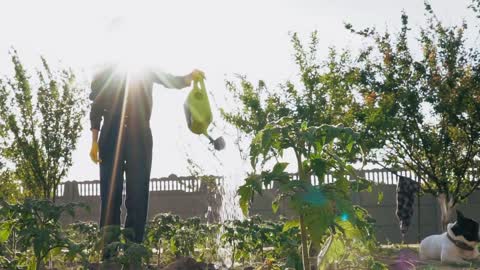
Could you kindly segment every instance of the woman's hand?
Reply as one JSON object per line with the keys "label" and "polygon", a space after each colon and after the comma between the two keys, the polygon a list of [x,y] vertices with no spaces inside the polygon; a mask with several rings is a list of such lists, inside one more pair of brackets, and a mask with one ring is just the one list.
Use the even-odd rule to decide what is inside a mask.
{"label": "woman's hand", "polygon": [[97,164],[102,161],[99,158],[99,147],[97,142],[95,140],[92,144],[90,152],[90,157],[92,161],[96,164]]}
{"label": "woman's hand", "polygon": [[205,75],[204,72],[198,69],[194,69],[192,72],[185,76],[184,77],[186,83],[189,87],[191,85],[192,81],[201,79],[205,79]]}
{"label": "woman's hand", "polygon": [[191,73],[191,75],[193,79],[194,80],[201,79],[205,79],[205,75],[204,72],[198,69],[194,69]]}
{"label": "woman's hand", "polygon": [[92,143],[91,147],[90,154],[89,154],[92,161],[96,164],[102,161],[100,159],[99,156],[99,151],[98,138],[99,130],[95,129],[92,129]]}

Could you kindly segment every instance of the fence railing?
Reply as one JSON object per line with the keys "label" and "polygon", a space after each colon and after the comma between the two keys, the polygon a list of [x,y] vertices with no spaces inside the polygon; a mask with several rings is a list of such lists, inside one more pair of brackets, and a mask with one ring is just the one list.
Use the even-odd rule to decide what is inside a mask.
{"label": "fence railing", "polygon": [[[167,177],[151,179],[149,188],[151,192],[176,191],[180,191],[189,193],[201,191],[206,184],[200,179],[191,176],[185,177],[179,177],[175,175],[171,175]],[[361,170],[357,171],[357,176],[373,182],[377,184],[396,185],[398,181],[398,175],[405,176],[417,181],[419,177],[409,170],[399,170],[394,173],[385,169],[369,169],[367,170]],[[57,190],[57,196],[62,197],[66,193],[70,196],[100,196],[100,181],[97,180],[91,181],[78,182],[74,181],[61,183]],[[331,174],[326,174],[323,183],[333,183],[335,180]],[[317,177],[312,177],[312,185],[318,185],[319,181]],[[215,177],[215,184],[219,185],[222,181],[222,177]],[[273,189],[273,184],[263,187],[266,189]],[[292,174],[293,179],[298,179],[298,175]],[[471,176],[471,181],[478,178]],[[123,192],[125,193],[125,182]]]}
{"label": "fence railing", "polygon": [[[149,185],[149,189],[151,192],[174,191],[180,191],[189,193],[201,191],[205,184],[201,179],[192,176],[186,177],[179,177],[175,175],[171,175],[168,177],[151,179]],[[80,182],[74,181],[68,181],[60,184],[57,189],[57,197],[70,196],[74,197],[79,196],[83,197],[90,196],[100,196],[100,180],[94,180],[92,181],[84,181]],[[222,180],[222,177],[215,177],[215,184],[219,185]],[[125,195],[126,187],[124,181],[123,186],[123,195]]]}
{"label": "fence railing", "polygon": [[[394,173],[388,170],[384,169],[370,169],[366,170],[357,170],[357,177],[361,177],[376,184],[396,185],[398,181],[398,175],[405,176],[410,178],[418,182],[418,178],[412,171],[408,170],[399,170]],[[332,174],[326,174],[324,177],[323,183],[332,183],[336,181]],[[311,182],[312,180],[312,185],[319,185],[320,182],[317,176],[313,176]],[[263,187],[266,189],[272,189],[274,184],[272,184]],[[298,180],[298,175],[292,174],[293,180]],[[349,180],[353,180],[353,178],[349,176],[345,177]]]}

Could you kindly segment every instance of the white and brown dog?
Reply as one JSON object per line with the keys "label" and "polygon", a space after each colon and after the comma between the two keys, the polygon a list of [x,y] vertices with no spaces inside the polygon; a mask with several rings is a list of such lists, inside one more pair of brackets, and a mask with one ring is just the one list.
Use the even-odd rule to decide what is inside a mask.
{"label": "white and brown dog", "polygon": [[447,226],[447,232],[439,235],[434,235],[426,237],[420,244],[420,259],[425,260],[439,260],[443,263],[468,264],[473,260],[479,260],[479,252],[477,246],[480,242],[479,229],[479,224],[475,221],[466,217],[459,211],[457,211],[457,221],[454,223],[449,223]]}

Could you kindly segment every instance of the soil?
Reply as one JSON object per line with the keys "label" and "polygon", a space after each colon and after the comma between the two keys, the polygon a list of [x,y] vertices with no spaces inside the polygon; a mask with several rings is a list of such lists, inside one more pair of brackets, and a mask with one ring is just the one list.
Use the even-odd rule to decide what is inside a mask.
{"label": "soil", "polygon": [[166,270],[215,270],[215,268],[213,264],[208,264],[197,262],[195,259],[186,257],[187,258],[181,258],[161,269]]}
{"label": "soil", "polygon": [[[166,266],[160,267],[151,265],[145,268],[151,270],[215,270],[214,264],[209,264],[198,262],[192,258],[186,257],[184,258],[180,258],[170,264]],[[96,263],[95,264],[91,264],[89,270],[99,270],[103,269],[108,270],[142,270],[140,269],[136,269],[132,268],[130,269],[126,268],[122,268],[121,264],[114,263],[110,263],[106,265],[101,266],[100,264]]]}

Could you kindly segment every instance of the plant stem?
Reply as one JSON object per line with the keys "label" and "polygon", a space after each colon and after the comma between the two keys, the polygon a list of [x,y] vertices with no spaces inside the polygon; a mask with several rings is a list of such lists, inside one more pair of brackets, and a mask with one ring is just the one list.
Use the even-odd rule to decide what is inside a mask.
{"label": "plant stem", "polygon": [[[306,270],[311,270],[310,265],[308,247],[307,231],[306,228],[304,221],[304,217],[302,213],[300,213],[300,225],[301,235],[302,251],[303,269]],[[309,181],[306,177],[302,162],[302,157],[300,153],[300,151],[295,150],[295,153],[297,161],[298,169],[299,181],[305,181],[305,182]]]}
{"label": "plant stem", "polygon": [[231,264],[231,268],[232,270],[234,266],[235,252],[235,244],[233,244],[232,255]]}
{"label": "plant stem", "polygon": [[300,214],[300,223],[301,235],[302,249],[303,269],[304,270],[309,270],[311,269],[310,266],[309,256],[307,244],[307,233],[306,228],[304,222],[303,214]]}
{"label": "plant stem", "polygon": [[16,252],[17,250],[16,245],[17,247],[16,242],[16,235],[15,230],[12,231],[13,247],[13,252],[14,256],[16,256]]}
{"label": "plant stem", "polygon": [[41,269],[42,259],[40,256],[36,258],[36,270],[40,270]]}
{"label": "plant stem", "polygon": [[161,251],[161,240],[159,240],[158,243],[157,247],[158,247],[157,263],[157,266],[160,266],[160,261],[161,253],[160,255]]}

